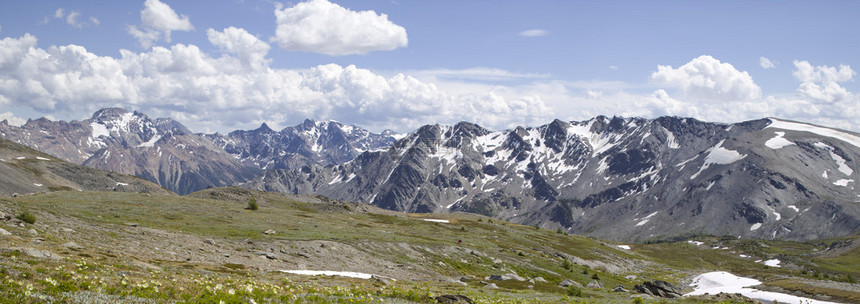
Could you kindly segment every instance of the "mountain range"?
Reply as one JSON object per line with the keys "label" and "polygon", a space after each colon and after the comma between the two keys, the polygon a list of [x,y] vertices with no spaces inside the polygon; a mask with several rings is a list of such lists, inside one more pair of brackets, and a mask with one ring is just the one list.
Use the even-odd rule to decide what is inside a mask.
{"label": "mountain range", "polygon": [[847,235],[860,231],[860,192],[856,188],[856,160],[860,155],[860,137],[856,133],[772,118],[729,124],[704,122],[689,118],[667,117],[652,119],[599,116],[585,121],[554,121],[543,126],[494,131],[464,121],[453,126],[427,125],[405,136],[388,131],[376,134],[355,126],[309,120],[277,132],[264,124],[256,130],[239,130],[224,134],[195,134],[171,119],[150,119],[145,114],[117,109],[102,109],[86,120],[68,122],[37,119],[17,128],[0,121],[0,136],[69,161],[92,167],[140,176],[181,194],[212,187],[235,185],[259,190],[322,195],[339,200],[371,204],[390,210],[413,212],[470,212],[546,228],[560,228],[572,233],[626,241],[662,240],[701,234],[772,239],[806,240]]}
{"label": "mountain range", "polygon": [[272,170],[243,186],[255,189],[295,193],[315,193],[342,200],[367,203],[388,209],[412,212],[470,212],[548,228],[562,228],[572,233],[626,241],[660,240],[699,234],[776,239],[806,240],[851,234],[860,228],[860,197],[856,187],[855,159],[860,158],[860,137],[853,133],[776,119],[764,119],[734,124],[707,123],[687,118],[663,117],[657,119],[597,117],[586,121],[576,122],[554,121],[541,127],[491,131],[470,123],[460,123],[454,126],[428,125],[409,135],[387,150],[363,153],[352,161],[336,166],[313,166],[297,170]]}
{"label": "mountain range", "polygon": [[180,123],[168,118],[151,119],[145,114],[117,108],[107,108],[95,112],[91,118],[81,121],[53,121],[43,118],[29,121],[20,127],[12,126],[4,121],[0,122],[0,136],[76,164],[138,176],[156,183],[179,194],[185,194],[204,189],[231,185],[252,179],[264,170],[277,168],[282,169],[298,168],[309,163],[322,165],[345,161],[368,149],[374,149],[394,143],[393,132],[373,134],[363,129],[334,122],[316,122],[308,120],[298,126],[286,128],[279,132],[274,131],[264,124],[256,130],[231,132],[227,135],[193,133]]}

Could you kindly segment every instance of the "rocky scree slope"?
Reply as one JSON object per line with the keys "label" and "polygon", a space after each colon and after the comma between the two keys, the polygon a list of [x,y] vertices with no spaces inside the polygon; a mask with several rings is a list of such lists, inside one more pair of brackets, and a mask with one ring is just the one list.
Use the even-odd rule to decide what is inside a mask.
{"label": "rocky scree slope", "polygon": [[410,212],[435,212],[466,211],[549,228],[562,227],[569,232],[616,240],[641,241],[672,238],[697,234],[775,239],[805,240],[847,235],[860,230],[860,193],[856,186],[856,160],[860,155],[860,136],[854,133],[776,119],[764,119],[732,124],[708,123],[686,118],[662,117],[655,120],[600,116],[587,121],[571,122],[556,120],[540,127],[493,131],[465,122],[452,126],[428,125],[400,140],[388,150],[366,152],[341,165],[303,167],[298,170],[273,170],[242,186],[255,189],[293,193],[315,193],[341,200],[368,203],[387,209]]}

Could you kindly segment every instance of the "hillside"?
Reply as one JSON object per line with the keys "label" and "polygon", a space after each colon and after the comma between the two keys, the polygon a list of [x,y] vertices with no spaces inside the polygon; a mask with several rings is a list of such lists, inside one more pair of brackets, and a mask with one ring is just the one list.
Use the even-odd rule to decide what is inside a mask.
{"label": "hillside", "polygon": [[[629,290],[646,281],[665,280],[686,290],[691,276],[719,269],[765,281],[765,288],[817,294],[822,299],[849,301],[860,300],[856,284],[840,282],[859,277],[857,238],[809,243],[732,240],[703,236],[694,240],[702,245],[679,242],[652,244],[624,245],[462,213],[434,215],[392,212],[367,205],[334,201],[321,197],[284,195],[233,188],[216,188],[181,197],[130,193],[61,191],[0,200],[0,211],[8,215],[28,211],[37,217],[34,225],[0,215],[0,228],[4,229],[0,251],[0,303],[28,301],[111,302],[155,303],[175,300],[213,302],[291,302],[430,303],[443,294],[463,295],[478,303],[561,302],[613,303],[632,302],[633,297],[645,297],[645,302],[684,303],[748,302],[740,297],[692,297],[681,300],[653,299],[635,292],[610,292],[618,284]],[[284,270],[343,271],[375,275],[370,279],[307,276],[280,272]],[[767,267],[755,260],[781,259],[781,267]],[[245,209],[252,196],[260,210]],[[575,287],[562,288],[557,285],[569,279]]]}
{"label": "hillside", "polygon": [[87,167],[73,164],[13,142],[0,137],[0,196],[21,195],[35,193],[70,190],[85,191],[107,191],[136,192],[158,194],[166,194],[170,192],[153,183],[136,177]]}

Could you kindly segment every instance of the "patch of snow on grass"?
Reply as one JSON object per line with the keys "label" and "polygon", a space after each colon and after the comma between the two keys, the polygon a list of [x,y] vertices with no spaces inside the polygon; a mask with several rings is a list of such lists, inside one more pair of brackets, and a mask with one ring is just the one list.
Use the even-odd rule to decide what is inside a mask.
{"label": "patch of snow on grass", "polygon": [[18,157],[15,158],[18,160],[23,160],[27,158],[23,156],[22,156]]}
{"label": "patch of snow on grass", "polygon": [[36,157],[36,159],[41,160],[47,161],[50,160],[50,159],[42,157]]}
{"label": "patch of snow on grass", "polygon": [[694,289],[693,292],[685,294],[685,296],[726,293],[737,293],[753,299],[769,302],[775,301],[785,303],[834,304],[833,302],[822,301],[774,292],[762,291],[748,287],[762,284],[757,280],[749,278],[739,277],[727,272],[715,272],[705,273],[695,277],[691,285]]}
{"label": "patch of snow on grass", "polygon": [[450,221],[449,220],[437,219],[422,219],[425,221],[429,222],[446,223],[450,223]]}
{"label": "patch of snow on grass", "polygon": [[281,272],[293,274],[306,275],[319,276],[317,275],[332,276],[340,276],[354,278],[365,279],[369,279],[373,276],[370,274],[355,272],[333,271],[326,271],[304,270],[280,270]]}
{"label": "patch of snow on grass", "polygon": [[746,154],[741,154],[736,151],[726,149],[721,146],[725,140],[721,141],[715,146],[707,150],[709,152],[704,161],[704,163],[698,172],[691,176],[691,179],[695,179],[699,174],[705,170],[712,164],[719,164],[724,165],[733,163],[746,157]]}
{"label": "patch of snow on grass", "polygon": [[847,184],[855,181],[852,179],[841,179],[833,183],[834,185],[846,187],[849,185]]}
{"label": "patch of snow on grass", "polygon": [[116,185],[118,186],[122,185],[120,186],[128,186],[129,184],[127,183],[117,182]]}
{"label": "patch of snow on grass", "polygon": [[688,240],[687,243],[698,246],[704,245],[704,242],[692,240]]}
{"label": "patch of snow on grass", "polygon": [[34,182],[34,186],[41,187],[43,186],[43,184],[35,183]]}
{"label": "patch of snow on grass", "polygon": [[758,229],[762,226],[762,223],[757,223],[753,224],[750,228],[750,231],[754,231]]}
{"label": "patch of snow on grass", "polygon": [[783,147],[791,145],[795,145],[794,143],[784,138],[785,132],[775,132],[776,136],[776,137],[772,138],[765,142],[766,146],[772,149],[779,149]]}
{"label": "patch of snow on grass", "polygon": [[772,267],[776,267],[778,268],[782,266],[778,265],[782,262],[781,261],[777,259],[769,259],[771,260],[766,260],[762,263],[766,265],[767,266]]}
{"label": "patch of snow on grass", "polygon": [[615,246],[621,249],[627,250],[631,250],[631,247],[628,245],[617,245]]}
{"label": "patch of snow on grass", "polygon": [[766,128],[773,128],[798,131],[803,131],[844,141],[857,147],[860,147],[860,137],[836,130],[802,123],[798,123],[778,120],[770,117],[771,124]]}

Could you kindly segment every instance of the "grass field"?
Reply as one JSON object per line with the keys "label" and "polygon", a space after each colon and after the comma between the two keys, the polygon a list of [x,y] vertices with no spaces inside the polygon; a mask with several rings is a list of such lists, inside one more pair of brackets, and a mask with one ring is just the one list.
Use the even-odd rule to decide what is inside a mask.
{"label": "grass field", "polygon": [[[297,197],[232,188],[216,188],[184,196],[174,196],[132,193],[61,191],[0,200],[0,207],[8,213],[31,212],[37,216],[36,225],[0,221],[0,226],[13,234],[1,237],[5,244],[0,252],[0,303],[43,302],[81,302],[92,297],[111,302],[141,303],[178,301],[192,303],[300,302],[385,303],[434,302],[433,297],[444,294],[463,294],[480,303],[566,302],[571,303],[633,303],[635,294],[609,292],[616,284],[629,289],[646,280],[662,279],[677,284],[700,272],[722,270],[763,279],[774,287],[833,295],[853,301],[858,293],[808,284],[802,280],[845,281],[859,277],[857,246],[842,253],[818,256],[809,254],[826,249],[830,240],[814,244],[772,241],[738,240],[704,236],[696,239],[706,244],[698,246],[683,242],[630,245],[630,251],[618,247],[614,243],[501,221],[471,214],[403,214],[315,197]],[[333,277],[310,277],[280,273],[278,268],[303,266],[354,267],[390,274],[390,278],[364,280]],[[562,280],[571,279],[584,286],[596,276],[605,288],[601,289],[580,288],[579,292],[556,287]],[[644,302],[686,303],[709,302],[705,299],[648,299]],[[34,257],[24,249],[37,249],[59,254],[60,259]],[[788,264],[784,268],[768,267],[754,260],[778,258]],[[488,276],[496,274],[515,274],[525,280],[489,281]],[[247,209],[251,196],[258,203],[258,210]],[[449,223],[429,222],[424,218],[445,219]],[[63,245],[75,241],[78,249]],[[63,232],[65,227],[73,227],[74,233]]]}

